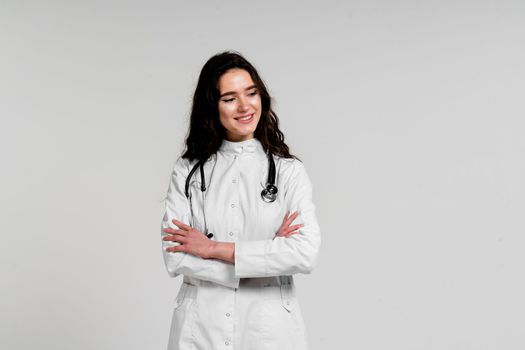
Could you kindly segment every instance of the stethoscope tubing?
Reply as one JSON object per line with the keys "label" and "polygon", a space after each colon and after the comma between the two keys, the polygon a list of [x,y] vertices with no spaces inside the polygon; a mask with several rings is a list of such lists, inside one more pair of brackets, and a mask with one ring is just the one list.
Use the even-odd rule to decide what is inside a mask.
{"label": "stethoscope tubing", "polygon": [[[267,154],[269,166],[266,188],[262,190],[261,195],[263,201],[268,202],[274,202],[278,191],[277,187],[275,186],[276,168],[274,159],[272,153],[268,152]],[[186,198],[190,199],[189,187],[190,181],[197,168],[200,168],[201,184],[201,193],[206,191],[205,177],[204,173],[203,166],[207,159],[201,159],[195,164],[189,173],[185,185],[185,194]]]}
{"label": "stethoscope tubing", "polygon": [[[189,173],[186,179],[185,188],[185,197],[191,201],[189,189],[190,180],[199,167],[201,179],[201,191],[203,199],[203,212],[205,224],[205,234],[210,240],[213,236],[213,233],[207,233],[206,211],[206,207],[205,194],[206,188],[204,170],[204,164],[208,159],[201,159],[195,164]],[[266,188],[261,191],[261,196],[263,201],[269,203],[274,202],[276,199],[278,190],[275,185],[276,169],[275,162],[273,156],[271,152],[267,152],[269,167]]]}

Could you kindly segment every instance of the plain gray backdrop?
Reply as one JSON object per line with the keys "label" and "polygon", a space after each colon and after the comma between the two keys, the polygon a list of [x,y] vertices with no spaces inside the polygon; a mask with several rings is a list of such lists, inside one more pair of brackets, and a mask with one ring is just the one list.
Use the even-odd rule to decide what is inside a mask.
{"label": "plain gray backdrop", "polygon": [[525,349],[525,196],[525,105],[525,3],[521,1],[259,1],[0,1],[0,95],[1,217],[0,270],[1,274],[0,349],[109,350],[166,349],[172,303],[181,280],[167,277],[160,249],[160,224],[171,168],[182,149],[193,92],[200,69],[211,55],[227,49],[238,50],[255,64],[274,97],[275,107],[291,150],[303,160],[312,181],[323,243],[319,264],[312,274],[297,276],[298,293],[313,349],[406,350]]}

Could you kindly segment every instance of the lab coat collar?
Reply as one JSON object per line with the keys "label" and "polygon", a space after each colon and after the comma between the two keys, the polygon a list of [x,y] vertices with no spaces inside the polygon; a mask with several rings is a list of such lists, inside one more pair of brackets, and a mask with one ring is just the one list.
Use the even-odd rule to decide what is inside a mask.
{"label": "lab coat collar", "polygon": [[258,153],[265,154],[263,147],[259,140],[254,138],[243,141],[234,142],[223,139],[222,143],[219,149],[219,151],[229,154],[236,155]]}

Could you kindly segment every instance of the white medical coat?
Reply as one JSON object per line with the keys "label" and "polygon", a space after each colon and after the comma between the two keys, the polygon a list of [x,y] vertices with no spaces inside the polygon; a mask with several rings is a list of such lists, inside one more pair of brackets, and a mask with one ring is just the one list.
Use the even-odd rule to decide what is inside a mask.
{"label": "white medical coat", "polygon": [[[162,241],[163,256],[169,276],[184,275],[183,282],[175,300],[168,349],[173,350],[200,349],[204,350],[219,349],[257,350],[261,349],[290,350],[307,349],[306,332],[296,295],[292,275],[298,273],[310,273],[316,263],[321,242],[320,231],[312,198],[312,187],[302,162],[275,156],[277,196],[276,202],[267,203],[262,200],[260,193],[265,188],[268,175],[268,159],[260,142],[254,138],[249,140],[238,142],[223,141],[219,149],[204,165],[206,188],[204,195],[200,189],[201,182],[200,169],[194,173],[190,182],[191,201],[185,197],[184,188],[187,176],[196,161],[179,158],[175,163],[166,199],[166,210],[161,227],[177,227],[170,221],[175,218],[204,232],[204,204],[208,231],[214,233],[213,240],[235,243],[235,264],[213,259],[205,259],[182,252],[171,253],[164,250],[178,242]],[[293,212],[297,210],[301,213],[293,224],[304,223],[298,233],[287,238],[275,236],[287,211]]]}

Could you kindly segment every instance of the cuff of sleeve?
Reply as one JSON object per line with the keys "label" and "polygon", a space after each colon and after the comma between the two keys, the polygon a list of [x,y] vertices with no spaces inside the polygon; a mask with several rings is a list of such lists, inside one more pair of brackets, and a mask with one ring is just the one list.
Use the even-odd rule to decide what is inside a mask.
{"label": "cuff of sleeve", "polygon": [[267,256],[266,252],[269,241],[250,241],[248,242],[236,242],[235,249],[235,276],[239,278],[248,277],[263,277],[267,275]]}

